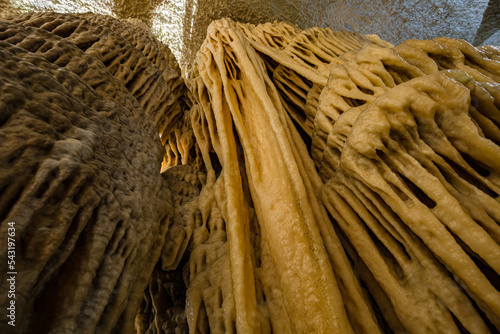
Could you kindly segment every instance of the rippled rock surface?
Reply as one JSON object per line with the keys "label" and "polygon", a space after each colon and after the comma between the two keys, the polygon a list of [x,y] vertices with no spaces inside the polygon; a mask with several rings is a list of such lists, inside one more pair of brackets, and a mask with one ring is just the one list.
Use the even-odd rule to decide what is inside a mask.
{"label": "rippled rock surface", "polygon": [[[171,192],[160,172],[164,151],[152,120],[122,82],[113,77],[99,57],[84,52],[81,46],[41,29],[2,22],[0,36],[0,88],[2,99],[0,106],[2,141],[0,151],[0,215],[2,240],[7,240],[8,222],[15,222],[16,320],[15,332],[130,332],[145,288],[160,254],[173,213]],[[0,288],[2,309],[10,304],[7,294],[8,286],[4,280]],[[8,319],[3,317],[0,325],[4,333],[14,329],[7,324]],[[7,247],[2,247],[1,254],[7,259]],[[5,260],[2,264],[2,272],[8,272]]]}

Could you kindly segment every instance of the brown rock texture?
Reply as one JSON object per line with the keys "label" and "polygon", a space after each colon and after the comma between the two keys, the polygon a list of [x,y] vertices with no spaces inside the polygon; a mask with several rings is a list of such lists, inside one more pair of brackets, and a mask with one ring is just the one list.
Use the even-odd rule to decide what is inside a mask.
{"label": "brown rock texture", "polygon": [[[7,240],[10,225],[15,226],[16,316],[15,328],[7,324],[8,318],[2,317],[0,326],[3,333],[58,333],[131,332],[141,299],[162,249],[167,231],[173,217],[172,197],[167,180],[159,173],[164,152],[152,119],[125,86],[126,82],[118,80],[97,56],[87,53],[69,40],[42,29],[0,21],[0,83],[1,97],[0,213],[2,243]],[[1,306],[7,308],[10,302],[7,295],[8,283],[4,280],[1,285]],[[7,269],[7,262],[2,262],[2,272],[13,271]],[[7,259],[7,247],[2,247],[2,256]]]}
{"label": "brown rock texture", "polygon": [[[4,18],[4,20],[30,27],[41,28],[63,38],[72,43],[89,55],[93,56],[102,62],[113,76],[124,85],[143,107],[147,115],[152,118],[156,129],[160,134],[167,133],[169,124],[181,117],[183,111],[176,96],[172,92],[171,88],[181,92],[183,84],[178,80],[178,72],[170,68],[162,58],[169,56],[160,54],[160,50],[157,51],[157,63],[162,65],[160,69],[147,57],[155,54],[155,52],[147,53],[148,49],[156,47],[147,34],[143,35],[142,42],[149,45],[143,47],[138,41],[131,38],[135,33],[121,34],[127,27],[121,28],[115,32],[115,26],[120,23],[109,24],[112,29],[100,23],[94,15],[85,15],[79,16],[71,14],[47,13],[30,13],[22,15]],[[111,21],[116,20],[111,18],[104,18]],[[129,26],[129,30],[138,29]]]}
{"label": "brown rock texture", "polygon": [[169,184],[173,197],[174,217],[166,237],[166,241],[159,261],[152,276],[148,287],[145,292],[141,308],[136,319],[136,332],[141,333],[188,333],[188,325],[185,310],[187,292],[183,268],[186,263],[186,256],[197,244],[190,244],[191,237],[198,239],[199,230],[208,227],[202,220],[199,208],[199,194],[206,181],[207,176],[188,165],[180,165],[168,169],[164,175]]}

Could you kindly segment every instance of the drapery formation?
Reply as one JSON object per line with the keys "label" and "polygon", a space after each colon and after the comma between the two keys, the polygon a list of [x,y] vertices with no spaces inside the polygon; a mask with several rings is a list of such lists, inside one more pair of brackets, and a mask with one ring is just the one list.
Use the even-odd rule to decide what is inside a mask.
{"label": "drapery formation", "polygon": [[[70,332],[85,325],[83,331],[131,331],[134,319],[137,333],[187,332],[194,333],[374,333],[397,332],[422,333],[487,333],[500,330],[500,168],[500,51],[494,47],[475,48],[463,41],[444,38],[426,41],[410,40],[395,47],[373,35],[365,36],[322,28],[302,30],[285,23],[243,24],[226,19],[212,22],[188,79],[183,80],[168,48],[155,40],[148,30],[127,22],[89,14],[76,15],[45,13],[13,17],[0,24],[1,62],[13,67],[2,67],[2,128],[7,139],[1,154],[2,234],[8,221],[16,220],[23,243],[19,286],[27,297],[20,305],[26,324],[20,331],[28,331],[42,324],[50,330]],[[19,164],[30,167],[30,172],[14,178]],[[56,299],[56,311],[44,307]],[[31,202],[32,214],[20,211]]]}
{"label": "drapery formation", "polygon": [[[192,124],[192,147],[184,149],[183,161],[207,168],[207,185],[222,193],[219,207],[225,227],[225,262],[195,268],[192,263],[207,262],[206,254],[199,254],[195,245],[186,260],[190,267],[187,283],[187,314],[190,331],[198,331],[286,332],[428,332],[468,332],[487,333],[499,327],[499,213],[497,172],[499,157],[498,49],[491,47],[475,48],[462,41],[443,38],[427,41],[410,40],[395,47],[375,36],[363,36],[317,28],[302,31],[285,23],[269,23],[256,26],[224,20],[213,22],[198,54],[195,69],[187,82],[194,104],[182,124]],[[220,294],[204,293],[205,289],[228,290],[230,281],[233,291]],[[207,214],[202,222],[209,225],[211,217]],[[209,274],[210,280],[200,279]]]}
{"label": "drapery formation", "polygon": [[10,283],[2,279],[0,303],[4,310],[15,300],[15,327],[8,324],[9,318],[2,316],[0,327],[3,333],[25,333],[130,332],[134,330],[134,320],[144,292],[161,251],[169,225],[173,218],[173,195],[176,179],[160,175],[160,165],[165,153],[157,136],[181,111],[181,99],[176,99],[176,82],[183,83],[178,74],[169,64],[169,53],[156,47],[145,37],[134,40],[140,30],[144,37],[148,33],[128,23],[105,18],[109,24],[114,23],[113,31],[105,26],[92,22],[92,15],[75,16],[44,13],[16,17],[0,22],[0,132],[2,137],[0,152],[0,230],[3,260],[7,258],[8,227],[15,226],[15,270],[7,267],[7,261],[1,261],[2,273],[15,271],[15,299],[9,296]]}

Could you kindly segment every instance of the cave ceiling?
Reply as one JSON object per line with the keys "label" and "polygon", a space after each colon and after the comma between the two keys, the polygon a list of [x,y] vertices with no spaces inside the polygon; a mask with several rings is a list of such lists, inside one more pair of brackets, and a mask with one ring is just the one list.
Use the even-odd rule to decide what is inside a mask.
{"label": "cave ceiling", "polygon": [[69,1],[47,0],[1,0],[0,7],[1,12],[51,11],[62,12],[92,12],[122,18],[134,17],[143,20],[152,30],[156,36],[170,47],[184,70],[188,69],[195,58],[196,53],[205,38],[208,25],[214,20],[229,17],[236,21],[256,24],[277,20],[296,24],[302,29],[313,27],[329,27],[335,30],[347,30],[363,34],[376,34],[395,45],[412,38],[427,39],[443,36],[463,39],[475,45],[498,45],[500,41],[500,2],[493,0],[377,0],[373,1],[353,0],[276,0],[272,1],[262,0],[230,0],[143,0],[139,1],[121,0],[75,0]]}

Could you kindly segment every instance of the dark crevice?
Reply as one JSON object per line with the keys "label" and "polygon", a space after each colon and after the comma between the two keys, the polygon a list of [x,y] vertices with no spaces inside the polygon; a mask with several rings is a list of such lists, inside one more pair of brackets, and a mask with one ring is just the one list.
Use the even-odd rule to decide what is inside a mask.
{"label": "dark crevice", "polygon": [[218,158],[217,154],[210,152],[209,154],[212,166],[213,170],[214,168],[216,178],[218,178],[220,175],[222,171],[222,166],[219,159]]}
{"label": "dark crevice", "polygon": [[400,199],[405,202],[409,200],[409,197],[398,187],[391,182],[390,181],[386,181],[394,192],[395,192]]}
{"label": "dark crevice", "polygon": [[361,106],[367,103],[365,102],[367,101],[363,100],[357,99],[345,97],[346,96],[342,96],[342,97],[347,104],[351,107],[356,107]]}
{"label": "dark crevice", "polygon": [[441,156],[456,173],[463,179],[484,193],[493,198],[497,198],[499,196],[498,195],[495,191],[491,190],[488,186],[484,185],[482,181],[477,179],[468,172],[461,166],[457,164],[453,161],[444,156]]}
{"label": "dark crevice", "polygon": [[[444,225],[447,230],[454,238],[459,245],[464,249],[481,271],[498,291],[500,288],[500,276],[495,272],[479,258],[479,256],[475,253],[459,238],[445,225]],[[500,333],[499,329],[496,328],[481,308],[474,299],[478,297],[470,294],[472,293],[466,288],[466,292],[469,296],[469,300],[476,311],[485,323],[492,333]],[[439,262],[443,262],[440,258]],[[456,283],[460,285],[459,281]]]}
{"label": "dark crevice", "polygon": [[325,64],[329,64],[331,61],[326,59],[323,57],[317,54],[314,54],[316,58],[320,61]]}
{"label": "dark crevice", "polygon": [[222,310],[223,306],[223,296],[222,291],[220,288],[218,291],[219,304],[218,302],[219,306],[219,308],[221,308]]}
{"label": "dark crevice", "polygon": [[[95,39],[89,40],[79,44],[77,44],[78,48],[85,52],[96,42],[97,42],[98,39],[97,38]],[[113,60],[113,58],[110,59]]]}
{"label": "dark crevice", "polygon": [[303,89],[296,78],[297,82],[294,80],[286,76],[283,76],[279,78],[286,86],[290,88],[291,89],[287,89],[283,90],[283,94],[291,93],[299,99],[305,107],[308,92],[312,87],[310,86],[309,85],[307,89]]}
{"label": "dark crevice", "polygon": [[500,291],[500,276],[475,252],[458,236],[450,229],[447,225],[443,224],[447,231],[452,235],[455,240],[460,246],[469,256],[473,261],[477,267],[483,274],[488,280],[493,287],[498,291]]}
{"label": "dark crevice", "polygon": [[75,179],[80,171],[79,168],[75,168],[70,175],[61,181],[54,192],[53,197],[52,195],[47,204],[54,205],[63,201],[68,197],[69,192],[76,182]]}
{"label": "dark crevice", "polygon": [[476,160],[470,156],[466,153],[462,152],[459,152],[463,158],[469,165],[472,168],[480,175],[484,177],[488,177],[491,173],[488,167],[484,164]]}
{"label": "dark crevice", "polygon": [[453,319],[453,320],[461,334],[468,334],[470,333],[462,324],[456,317],[450,309],[450,313]]}
{"label": "dark crevice", "polygon": [[2,205],[0,205],[0,222],[5,220],[5,219],[12,208],[20,198],[25,188],[25,184],[29,184],[29,181],[20,183],[11,183],[4,186],[0,191],[0,198],[2,201]]}
{"label": "dark crevice", "polygon": [[371,307],[373,309],[377,324],[381,330],[382,333],[390,334],[394,333],[384,318],[381,310],[374,297],[366,285],[362,280],[359,281],[360,285],[363,292],[363,296],[367,299],[368,299],[368,303]]}
{"label": "dark crevice", "polygon": [[489,330],[491,334],[500,334],[500,330],[497,328],[495,326],[484,312],[477,304],[475,300],[469,296],[469,299],[476,312],[477,312],[484,322]]}
{"label": "dark crevice", "polygon": [[[390,268],[396,279],[400,281],[405,280],[405,275],[403,270],[399,263],[394,256],[389,250],[386,246],[376,235],[369,227],[359,214],[354,210],[352,210],[352,214],[353,214],[358,218],[360,223],[374,244],[377,249],[389,268]],[[351,204],[347,201],[348,205]]]}
{"label": "dark crevice", "polygon": [[[413,234],[413,232],[409,229],[407,225],[402,223],[401,219],[399,217],[382,199],[378,194],[374,193],[373,192],[373,196],[377,199],[379,203],[383,203],[386,211],[396,222],[405,232],[409,234]],[[412,259],[406,248],[403,243],[398,240],[392,233],[388,231],[386,227],[381,224],[381,227],[391,236],[393,241],[398,245],[400,250],[407,260],[411,261]],[[375,208],[378,213],[385,218],[385,216],[383,212],[384,208],[380,208],[368,197],[365,199],[370,202]],[[395,233],[399,234],[403,240],[404,238],[399,232],[396,225],[392,227],[397,231]],[[387,220],[388,224],[393,225],[389,220]]]}
{"label": "dark crevice", "polygon": [[393,273],[398,280],[401,281],[405,279],[405,275],[399,263],[394,256],[389,250],[386,246],[375,234],[366,224],[362,219],[361,221],[363,224],[365,229],[368,234],[386,263]]}
{"label": "dark crevice", "polygon": [[305,131],[295,120],[294,118],[290,117],[291,120],[305,144],[309,154],[311,154],[312,140],[312,139]]}
{"label": "dark crevice", "polygon": [[[360,276],[360,272],[370,272],[362,260],[347,236],[330,214],[329,212],[328,215],[340,240],[343,247],[346,251],[345,253],[348,260],[355,273],[361,288],[363,296],[368,300],[368,305],[372,308],[376,321],[383,333],[394,333],[385,319],[383,314],[377,301],[368,287]],[[376,280],[372,280],[371,284],[377,284]]]}
{"label": "dark crevice", "polygon": [[241,75],[240,71],[238,71],[234,64],[232,60],[224,59],[225,67],[227,69],[227,73],[228,77],[237,80],[241,80]]}
{"label": "dark crevice", "polygon": [[203,301],[202,300],[199,308],[197,322],[196,329],[196,333],[200,333],[202,334],[209,333],[208,321],[208,317],[205,305]]}
{"label": "dark crevice", "polygon": [[42,197],[49,188],[51,183],[58,177],[59,173],[59,170],[60,169],[56,168],[51,170],[50,171],[47,176],[43,182],[38,188],[34,194],[34,197],[38,199],[42,198]]}
{"label": "dark crevice", "polygon": [[433,161],[434,166],[438,169],[440,173],[444,178],[450,185],[454,186],[455,183],[453,179],[454,176],[437,163]]}
{"label": "dark crevice", "polygon": [[372,95],[372,96],[374,95],[374,91],[373,90],[358,86],[358,89],[363,93],[368,95]]}
{"label": "dark crevice", "polygon": [[305,122],[307,119],[307,117],[303,110],[294,103],[289,96],[290,93],[294,95],[301,100],[303,100],[292,91],[288,91],[287,94],[283,94],[282,97],[288,108],[287,109],[295,115],[301,122]]}
{"label": "dark crevice", "polygon": [[500,292],[500,275],[499,275],[476,254],[470,250],[467,252],[470,253],[472,259],[476,265],[479,269],[484,275],[495,289]]}
{"label": "dark crevice", "polygon": [[135,72],[133,76],[125,85],[127,89],[127,90],[131,91],[133,86],[136,82],[142,75],[144,71],[144,68],[141,68]]}
{"label": "dark crevice", "polygon": [[253,209],[254,205],[251,194],[249,184],[247,172],[246,168],[246,164],[243,146],[242,145],[238,133],[234,124],[233,125],[233,130],[237,151],[238,164],[241,177],[243,192],[245,198],[245,202],[248,203],[249,207]]}
{"label": "dark crevice", "polygon": [[306,59],[301,57],[293,57],[292,55],[292,58],[298,58],[303,62],[309,67],[314,68],[312,69],[317,69],[318,67],[317,65],[312,63]]}
{"label": "dark crevice", "polygon": [[425,205],[430,209],[432,209],[436,207],[436,202],[434,201],[429,197],[416,185],[402,174],[401,173],[397,173],[398,175],[410,190],[419,200],[421,202]]}
{"label": "dark crevice", "polygon": [[440,54],[436,54],[429,52],[428,55],[430,57],[438,64],[438,68],[441,70],[456,69],[456,66],[455,66],[450,58],[446,56],[444,56]]}
{"label": "dark crevice", "polygon": [[72,35],[74,31],[78,28],[78,24],[74,23],[67,23],[69,24],[64,24],[58,27],[51,32],[63,38],[67,38]]}
{"label": "dark crevice", "polygon": [[[401,200],[405,202],[409,200],[409,197],[397,186],[393,183],[387,180],[386,181],[391,188]],[[387,164],[389,161],[389,159],[385,152],[381,150],[377,149],[376,152],[377,155],[381,161]]]}

